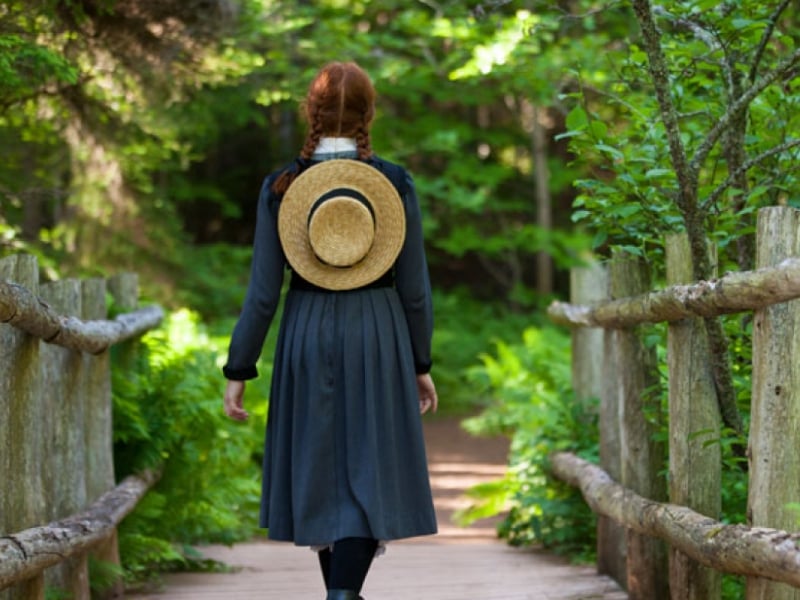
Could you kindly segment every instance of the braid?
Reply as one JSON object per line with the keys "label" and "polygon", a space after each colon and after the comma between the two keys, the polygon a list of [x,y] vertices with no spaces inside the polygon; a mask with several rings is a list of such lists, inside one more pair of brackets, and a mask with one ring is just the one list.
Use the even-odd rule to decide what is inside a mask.
{"label": "braid", "polygon": [[[321,120],[319,116],[320,109],[318,107],[311,122],[310,129],[307,135],[304,145],[299,154],[300,158],[308,160],[312,157],[315,150],[319,144],[323,133],[322,128]],[[289,186],[299,174],[295,170],[289,169],[279,175],[271,188],[274,193],[281,194],[285,193]]]}
{"label": "braid", "polygon": [[300,152],[300,156],[305,159],[310,159],[318,146],[323,133],[322,119],[320,117],[321,109],[317,107],[312,117],[310,125],[310,129],[303,147]]}
{"label": "braid", "polygon": [[366,125],[362,124],[356,132],[355,136],[357,145],[358,157],[363,160],[370,158],[373,154],[371,146],[371,142],[369,132]]}

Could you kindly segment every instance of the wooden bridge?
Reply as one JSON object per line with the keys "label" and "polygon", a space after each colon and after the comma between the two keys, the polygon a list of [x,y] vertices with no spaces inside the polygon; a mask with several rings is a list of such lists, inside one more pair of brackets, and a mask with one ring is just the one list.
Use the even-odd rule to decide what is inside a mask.
{"label": "wooden bridge", "polygon": [[[506,467],[507,441],[499,439],[474,438],[462,431],[454,418],[426,419],[425,430],[439,531],[435,536],[390,544],[385,555],[375,561],[362,592],[367,600],[407,600],[412,597],[433,600],[624,600],[627,596],[610,577],[598,575],[594,565],[577,566],[544,551],[514,548],[497,539],[495,531],[496,519],[482,520],[465,529],[452,523],[452,512],[470,503],[463,493],[470,485],[501,477]],[[316,558],[309,550],[282,543],[262,541],[236,545],[231,548],[216,546],[203,549],[204,555],[238,568],[235,572],[178,574],[166,577],[163,589],[147,593],[129,594],[125,600],[247,600],[324,598],[324,590]]]}

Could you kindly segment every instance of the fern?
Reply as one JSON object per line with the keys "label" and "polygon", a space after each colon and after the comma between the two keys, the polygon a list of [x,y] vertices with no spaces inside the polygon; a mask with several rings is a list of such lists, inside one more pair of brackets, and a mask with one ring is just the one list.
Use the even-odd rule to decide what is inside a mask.
{"label": "fern", "polygon": [[463,426],[473,434],[505,434],[511,438],[510,463],[506,477],[494,483],[473,488],[470,494],[477,500],[474,506],[458,515],[463,522],[509,511],[498,532],[513,545],[539,544],[584,559],[593,558],[596,520],[578,491],[550,476],[548,458],[553,451],[570,450],[590,459],[597,456],[596,407],[591,403],[575,402],[571,388],[570,336],[552,327],[530,327],[524,331],[521,343],[512,344],[497,342],[494,354],[481,355],[481,364],[470,369],[470,377],[492,400],[480,415],[466,420]]}
{"label": "fern", "polygon": [[116,348],[113,355],[113,385],[116,471],[119,478],[156,465],[164,471],[161,479],[120,526],[120,554],[128,581],[147,579],[162,571],[208,567],[192,553],[191,545],[208,542],[229,543],[249,538],[255,533],[260,489],[260,458],[266,412],[264,399],[252,400],[251,420],[244,424],[232,422],[223,415],[221,398],[225,382],[219,370],[219,344],[208,335],[196,315],[188,311],[179,311],[170,315],[163,326],[136,342]]}

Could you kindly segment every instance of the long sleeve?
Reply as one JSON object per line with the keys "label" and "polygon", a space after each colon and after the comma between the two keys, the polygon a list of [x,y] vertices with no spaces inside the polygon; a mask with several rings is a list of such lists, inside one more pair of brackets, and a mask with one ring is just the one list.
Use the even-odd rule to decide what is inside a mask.
{"label": "long sleeve", "polygon": [[259,198],[250,279],[243,308],[232,335],[229,348],[227,364],[222,368],[226,378],[234,380],[245,380],[257,377],[256,363],[262,351],[263,344],[279,303],[286,261],[277,234],[277,217],[269,188],[274,178],[268,177],[263,183]]}
{"label": "long sleeve", "polygon": [[432,367],[431,350],[431,342],[433,330],[433,311],[430,281],[425,253],[420,210],[413,182],[407,174],[403,199],[406,212],[406,238],[396,263],[396,286],[406,315],[414,356],[415,367],[418,374],[428,373]]}

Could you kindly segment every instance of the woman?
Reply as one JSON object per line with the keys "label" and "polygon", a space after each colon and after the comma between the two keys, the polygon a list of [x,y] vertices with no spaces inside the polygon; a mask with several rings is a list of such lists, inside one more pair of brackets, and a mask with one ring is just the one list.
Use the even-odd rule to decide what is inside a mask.
{"label": "woman", "polygon": [[261,522],[271,538],[317,549],[329,600],[357,599],[378,546],[387,541],[437,532],[419,414],[437,409],[437,396],[431,374],[432,303],[419,210],[413,184],[405,169],[373,155],[369,134],[376,94],[368,75],[354,63],[330,63],[321,70],[310,85],[305,104],[309,132],[297,161],[266,177],[259,199],[251,275],[244,306],[232,335],[227,363],[223,370],[228,381],[224,398],[225,414],[241,421],[248,417],[242,401],[246,380],[257,376],[255,365],[279,301],[284,269],[292,271],[274,359],[265,448]]}

